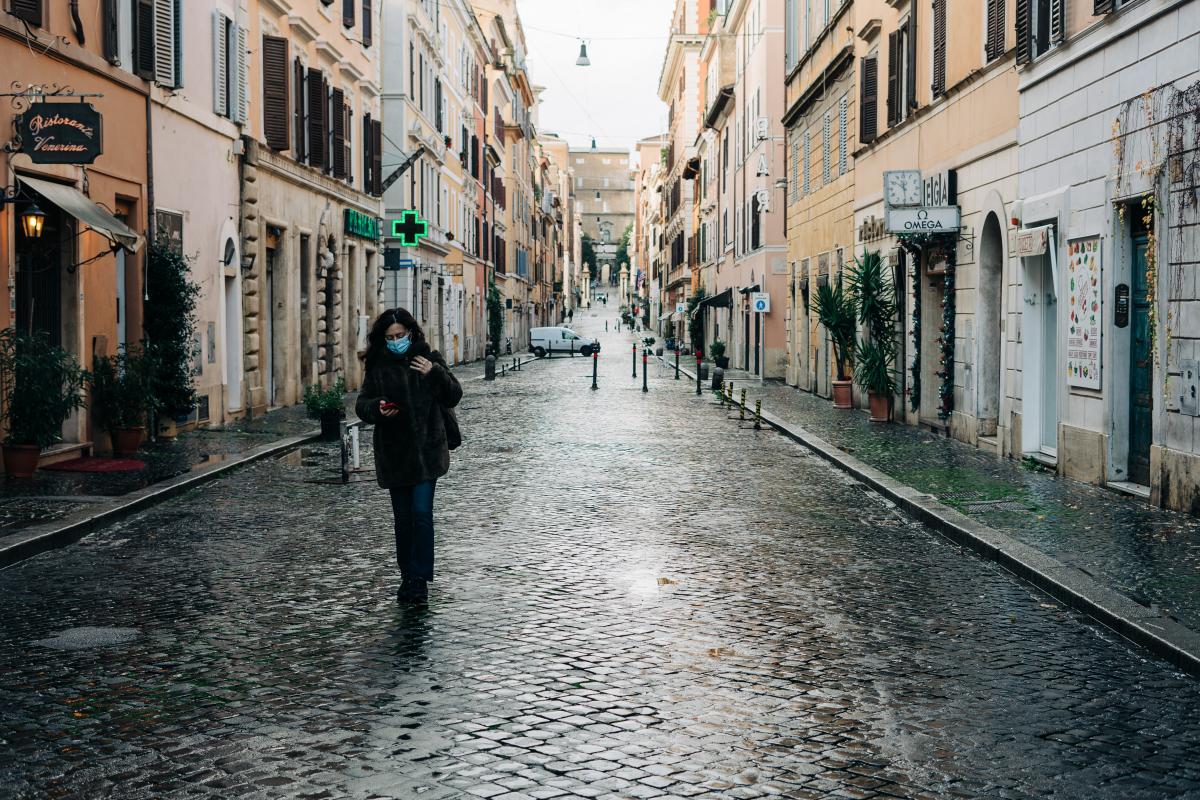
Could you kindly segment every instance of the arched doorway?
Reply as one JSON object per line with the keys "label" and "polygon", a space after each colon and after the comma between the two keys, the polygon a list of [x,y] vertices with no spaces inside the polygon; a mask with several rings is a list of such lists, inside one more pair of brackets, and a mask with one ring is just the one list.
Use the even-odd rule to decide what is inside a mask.
{"label": "arched doorway", "polygon": [[977,406],[978,432],[980,436],[991,437],[997,434],[1002,378],[1002,346],[1003,336],[1001,328],[1002,315],[1004,251],[1003,232],[999,218],[993,212],[988,214],[983,227],[979,252],[979,281],[976,300],[977,326]]}

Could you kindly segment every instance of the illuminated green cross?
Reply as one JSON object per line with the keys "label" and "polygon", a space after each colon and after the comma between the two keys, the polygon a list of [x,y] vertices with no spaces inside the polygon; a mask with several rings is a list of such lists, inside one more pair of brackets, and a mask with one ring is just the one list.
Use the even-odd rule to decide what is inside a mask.
{"label": "illuminated green cross", "polygon": [[401,215],[401,220],[392,220],[392,237],[400,239],[402,244],[407,247],[414,247],[418,245],[420,238],[428,236],[428,223],[420,218],[419,211],[404,211]]}

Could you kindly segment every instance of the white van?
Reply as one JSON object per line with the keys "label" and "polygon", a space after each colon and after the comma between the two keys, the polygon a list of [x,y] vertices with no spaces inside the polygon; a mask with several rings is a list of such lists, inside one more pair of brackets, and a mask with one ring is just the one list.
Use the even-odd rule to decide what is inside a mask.
{"label": "white van", "polygon": [[542,327],[530,329],[530,350],[539,358],[555,353],[579,353],[584,356],[591,356],[593,352],[598,352],[600,348],[597,340],[583,337],[566,327]]}

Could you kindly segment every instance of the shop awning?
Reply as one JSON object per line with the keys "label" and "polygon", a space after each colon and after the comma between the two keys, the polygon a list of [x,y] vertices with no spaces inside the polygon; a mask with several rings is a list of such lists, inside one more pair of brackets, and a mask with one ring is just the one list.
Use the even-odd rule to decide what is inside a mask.
{"label": "shop awning", "polygon": [[732,288],[728,288],[719,293],[706,298],[698,303],[695,310],[693,312],[693,316],[703,308],[732,308]]}
{"label": "shop awning", "polygon": [[115,246],[122,247],[135,253],[140,249],[144,241],[142,237],[102,207],[72,187],[48,181],[18,175],[18,179],[25,185],[39,193],[60,209],[110,241]]}
{"label": "shop awning", "polygon": [[669,311],[660,315],[661,316],[657,319],[661,322],[667,320],[671,318],[674,312]]}

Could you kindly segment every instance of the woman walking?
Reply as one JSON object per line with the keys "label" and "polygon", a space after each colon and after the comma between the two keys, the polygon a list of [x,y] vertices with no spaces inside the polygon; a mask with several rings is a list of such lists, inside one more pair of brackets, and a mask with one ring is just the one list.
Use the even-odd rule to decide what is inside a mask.
{"label": "woman walking", "polygon": [[372,325],[366,351],[361,354],[367,374],[355,408],[360,419],[374,425],[373,444],[377,482],[390,492],[394,515],[397,558],[402,579],[397,601],[407,604],[425,605],[428,598],[428,582],[433,579],[434,546],[433,499],[437,480],[449,471],[449,450],[443,408],[453,408],[462,397],[462,389],[440,353],[431,350],[416,319],[405,309],[386,310]]}

